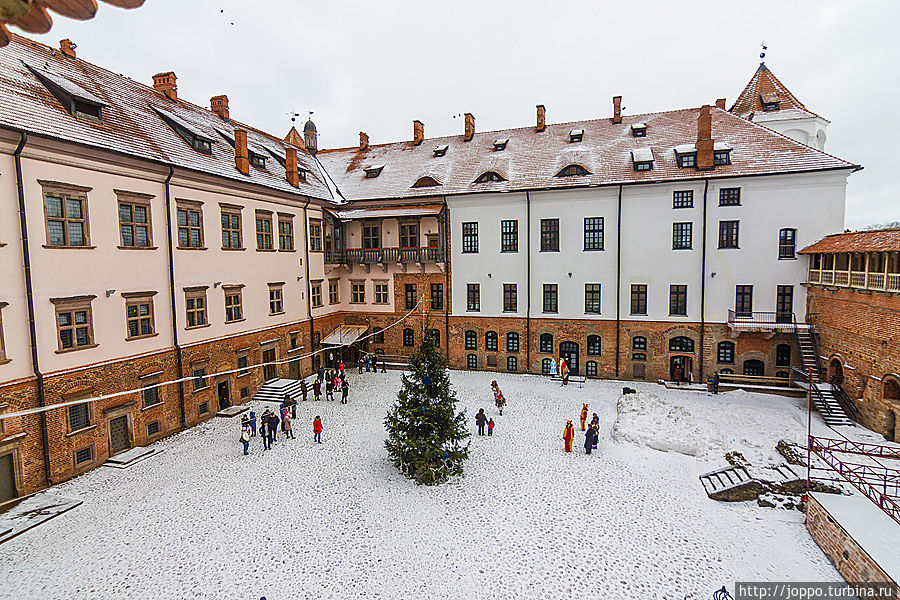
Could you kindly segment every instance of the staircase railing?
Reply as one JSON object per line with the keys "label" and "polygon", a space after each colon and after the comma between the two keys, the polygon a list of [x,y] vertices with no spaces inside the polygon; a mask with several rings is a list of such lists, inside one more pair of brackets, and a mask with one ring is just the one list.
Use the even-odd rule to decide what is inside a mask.
{"label": "staircase railing", "polygon": [[858,409],[845,391],[837,377],[833,376],[828,379],[832,386],[832,391],[836,399],[847,414],[851,416],[854,420],[859,421],[860,415]]}
{"label": "staircase railing", "polygon": [[821,364],[820,352],[819,351],[817,339],[817,332],[814,325],[809,324],[808,327],[808,331],[812,345],[814,354],[815,368],[821,381],[827,380],[827,375]]}

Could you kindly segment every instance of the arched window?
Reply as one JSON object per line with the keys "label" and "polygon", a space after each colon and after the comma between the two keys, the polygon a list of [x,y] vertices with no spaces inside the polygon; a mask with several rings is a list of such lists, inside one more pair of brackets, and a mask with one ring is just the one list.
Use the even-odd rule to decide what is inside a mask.
{"label": "arched window", "polygon": [[551,373],[551,367],[553,360],[550,358],[543,358],[541,364],[541,370],[542,374],[547,375]]}
{"label": "arched window", "polygon": [[517,356],[507,356],[507,370],[513,372],[517,371]]}
{"label": "arched window", "polygon": [[540,343],[539,347],[541,353],[553,353],[553,335],[548,333],[540,334]]}
{"label": "arched window", "polygon": [[586,361],[586,375],[590,377],[597,377],[597,362],[592,360]]}
{"label": "arched window", "polygon": [[384,344],[384,333],[382,327],[373,327],[372,344]]}
{"label": "arched window", "polygon": [[470,350],[477,350],[477,332],[473,330],[467,330],[464,335],[465,349]]}
{"label": "arched window", "polygon": [[405,328],[403,331],[403,346],[410,347],[414,346],[414,334],[413,329],[409,328]]}
{"label": "arched window", "polygon": [[500,174],[494,171],[487,171],[478,177],[475,181],[475,183],[498,182],[507,181]]}
{"label": "arched window", "polygon": [[427,329],[426,335],[432,340],[435,345],[440,346],[440,333],[438,329]]}
{"label": "arched window", "polygon": [[888,400],[896,400],[900,401],[900,382],[893,378],[888,379],[886,378],[883,385],[883,399]]}
{"label": "arched window", "polygon": [[519,352],[519,334],[516,332],[508,332],[506,338],[506,352]]}
{"label": "arched window", "polygon": [[496,331],[489,331],[485,333],[485,351],[498,351],[498,335]]}
{"label": "arched window", "polygon": [[584,168],[580,165],[576,164],[572,164],[565,167],[555,176],[559,177],[580,176],[591,174]]}
{"label": "arched window", "polygon": [[717,344],[717,362],[721,364],[734,364],[735,356],[735,344],[728,341],[724,341]]}
{"label": "arched window", "polygon": [[691,338],[684,336],[678,336],[669,340],[669,352],[675,352],[694,353],[694,342]]}
{"label": "arched window", "polygon": [[440,186],[441,184],[435,178],[428,176],[423,176],[417,180],[413,186],[415,188],[429,187]]}
{"label": "arched window", "polygon": [[647,341],[646,337],[640,336],[635,336],[632,341],[632,351],[647,351]]}
{"label": "arched window", "polygon": [[763,361],[753,359],[744,361],[743,366],[743,375],[750,376],[763,376],[765,373],[765,366]]}
{"label": "arched window", "polygon": [[776,349],[776,366],[791,366],[791,346],[788,344],[779,344]]}
{"label": "arched window", "polygon": [[601,356],[601,337],[598,335],[589,335],[587,338],[587,355],[592,356]]}
{"label": "arched window", "polygon": [[467,354],[467,369],[477,369],[477,354]]}

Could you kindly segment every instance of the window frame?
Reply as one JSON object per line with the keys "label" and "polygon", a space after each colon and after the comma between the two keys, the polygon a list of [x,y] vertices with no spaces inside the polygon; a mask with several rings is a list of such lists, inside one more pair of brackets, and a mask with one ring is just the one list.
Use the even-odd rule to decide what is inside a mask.
{"label": "window frame", "polygon": [[366,304],[366,299],[365,280],[350,280],[351,291],[350,296],[350,304]]}
{"label": "window frame", "polygon": [[274,316],[286,313],[285,312],[284,303],[284,282],[279,282],[277,283],[268,283],[267,286],[268,290],[269,316]]}
{"label": "window frame", "polygon": [[752,317],[753,309],[753,285],[739,284],[735,286],[735,316],[741,318],[747,318]]}
{"label": "window frame", "polygon": [[[796,250],[797,228],[781,228],[779,231],[779,239],[778,260],[797,260]],[[790,237],[790,241],[786,241],[786,237]],[[789,236],[785,235],[789,233]]]}
{"label": "window frame", "polygon": [[719,206],[739,206],[742,204],[741,195],[741,187],[724,187],[719,189]]}
{"label": "window frame", "polygon": [[369,222],[361,224],[361,241],[363,250],[376,250],[381,249],[381,222]]}
{"label": "window frame", "polygon": [[517,312],[517,284],[513,283],[503,283],[503,312]]}
{"label": "window frame", "polygon": [[[544,283],[542,290],[542,312],[548,314],[558,314],[559,308],[558,283]],[[548,303],[553,308],[548,310]]]}
{"label": "window frame", "polygon": [[443,285],[442,283],[430,283],[430,309],[436,311],[442,311],[444,308]]}
{"label": "window frame", "polygon": [[256,250],[259,252],[272,252],[276,250],[274,244],[273,212],[268,210],[256,209],[255,216]]}
{"label": "window frame", "polygon": [[[669,316],[688,316],[688,288],[687,284],[670,284],[669,305]],[[679,308],[683,307],[683,312],[675,312]]]}
{"label": "window frame", "polygon": [[602,306],[601,307],[602,295],[602,287],[601,283],[585,283],[585,314],[601,314]]}
{"label": "window frame", "polygon": [[420,225],[418,221],[412,221],[408,222],[399,222],[399,243],[401,249],[411,249],[420,247]]}
{"label": "window frame", "polygon": [[323,252],[322,235],[322,231],[323,227],[321,219],[309,219],[308,235],[309,237],[309,252]]}
{"label": "window frame", "polygon": [[490,352],[499,352],[499,335],[497,331],[490,330],[485,332],[484,336],[485,342],[485,351]]}
{"label": "window frame", "polygon": [[[389,292],[389,282],[386,280],[373,280],[374,296],[374,304],[386,305],[390,303]],[[383,301],[381,298],[383,295]]]}
{"label": "window frame", "polygon": [[415,336],[414,332],[412,328],[404,328],[402,336],[403,347],[414,347],[415,343]]}
{"label": "window frame", "polygon": [[288,213],[284,213],[278,212],[278,231],[279,241],[278,250],[284,252],[295,252],[293,219],[295,215]]}
{"label": "window frame", "polygon": [[[782,343],[776,345],[776,352],[775,367],[790,367],[793,359],[792,354],[793,354],[791,345],[786,343]],[[786,353],[782,352],[782,349],[786,349]]]}
{"label": "window frame", "polygon": [[470,370],[475,370],[478,368],[477,359],[477,354],[469,353],[467,356],[466,368]]}
{"label": "window frame", "polygon": [[602,356],[602,337],[597,334],[592,334],[587,336],[586,345],[586,356]]}
{"label": "window frame", "polygon": [[340,298],[339,287],[340,279],[329,279],[328,286],[328,293],[329,305],[335,305],[340,303]]}
{"label": "window frame", "polygon": [[317,280],[310,283],[310,304],[311,308],[320,308],[324,305],[322,291],[322,280]]}
{"label": "window frame", "polygon": [[692,250],[692,230],[693,222],[674,222],[672,230],[672,250]]}
{"label": "window frame", "polygon": [[681,335],[670,338],[668,342],[668,346],[669,352],[688,354],[692,354],[695,352],[696,344],[694,340],[688,336]]}
{"label": "window frame", "polygon": [[[43,201],[46,248],[59,249],[94,249],[91,243],[88,194],[92,188],[61,183],[38,180],[42,187],[42,197]],[[62,223],[62,244],[56,244],[51,241],[50,222]],[[82,235],[82,244],[71,244],[70,223],[81,223]],[[50,216],[48,198],[54,198],[60,201],[61,216]],[[69,201],[79,202],[81,217],[69,217]]]}
{"label": "window frame", "polygon": [[[200,287],[184,288],[185,300],[185,329],[194,329],[209,326],[208,311],[207,286],[198,286]],[[197,308],[197,300],[202,300],[202,307]],[[202,323],[197,321],[196,315],[202,316]],[[195,315],[194,319],[195,323],[191,325],[191,314]],[[193,307],[189,306],[191,300],[195,301]]]}
{"label": "window frame", "polygon": [[[244,316],[242,300],[242,293],[243,285],[223,285],[224,305],[224,310],[225,324],[239,322],[244,320]],[[237,302],[233,302],[236,297]],[[231,304],[228,303],[231,298]]]}
{"label": "window frame", "polygon": [[[161,396],[160,375],[155,375],[141,378],[141,405],[142,409],[146,409],[158,406],[164,403]],[[156,401],[148,403],[148,393],[152,394]]]}
{"label": "window frame", "polygon": [[518,332],[512,331],[506,333],[506,342],[505,347],[507,353],[519,353],[521,344],[520,341],[520,336]]}
{"label": "window frame", "polygon": [[404,288],[405,310],[413,310],[416,306],[418,302],[417,293],[417,285],[414,283],[405,283]]}
{"label": "window frame", "polygon": [[[177,243],[176,248],[182,250],[206,250],[205,239],[202,202],[176,199],[176,223]],[[188,245],[182,245],[182,231],[186,231]],[[197,213],[197,225],[191,223],[191,214]],[[192,235],[195,230],[198,234],[197,245],[194,245]],[[184,226],[182,225],[179,217],[183,211],[186,217]]]}
{"label": "window frame", "polygon": [[630,315],[642,315],[646,316],[648,313],[648,284],[631,284],[630,293]]}
{"label": "window frame", "polygon": [[632,338],[631,347],[632,352],[642,352],[646,353],[648,350],[648,341],[646,336],[641,335],[637,335]]}
{"label": "window frame", "polygon": [[[121,293],[125,301],[126,335],[126,341],[129,341],[153,337],[157,335],[155,327],[155,314],[153,298],[157,292],[153,291],[149,292],[143,292]],[[131,328],[132,320],[137,323],[138,331],[138,335],[132,335]],[[149,322],[149,333],[142,333],[142,325],[145,320]],[[140,306],[148,306],[148,315],[140,315]],[[129,313],[129,309],[133,307],[137,307],[138,314],[133,317]]]}
{"label": "window frame", "polygon": [[514,253],[518,252],[518,219],[513,219],[511,220],[501,220],[500,225],[501,223],[501,253]]}
{"label": "window frame", "polygon": [[[95,425],[94,412],[92,402],[85,401],[78,404],[70,405],[66,407],[66,420],[67,430],[69,435],[88,430]],[[72,417],[73,409],[79,409],[83,407],[86,425],[77,428],[73,427],[73,421]],[[68,401],[77,400],[82,398],[72,398],[66,400]]]}
{"label": "window frame", "polygon": [[477,331],[473,330],[466,330],[464,333],[464,350],[478,350],[477,337]]}
{"label": "window frame", "polygon": [[479,252],[478,227],[478,221],[474,222],[462,222],[462,237],[461,254],[475,254]]}
{"label": "window frame", "polygon": [[518,357],[514,355],[508,355],[507,358],[507,372],[518,372]]}
{"label": "window frame", "polygon": [[[64,298],[51,298],[50,300],[54,307],[55,327],[57,336],[58,347],[55,353],[64,353],[93,348],[97,346],[95,342],[92,315],[92,301],[97,296],[87,295]],[[86,329],[86,343],[78,345],[78,329]],[[66,347],[62,335],[64,331],[71,331],[71,345]],[[60,316],[65,314],[70,315],[69,325],[60,325]],[[85,312],[84,323],[79,324],[76,320],[76,313]]]}
{"label": "window frame", "polygon": [[693,190],[673,190],[673,209],[694,208],[694,203]]}
{"label": "window frame", "polygon": [[605,244],[605,226],[604,217],[584,217],[584,242],[583,251],[603,251]]}
{"label": "window frame", "polygon": [[[152,216],[151,199],[155,196],[144,194],[115,190],[117,198],[117,216],[119,231],[119,249],[149,250],[156,249],[153,245]],[[141,227],[146,228],[146,245],[138,245],[136,231]],[[136,208],[143,208],[146,212],[146,222],[141,222],[136,219]],[[131,234],[132,244],[126,244],[123,228],[128,226],[132,229]],[[122,210],[125,206],[129,207],[131,220],[122,222]]]}
{"label": "window frame", "polygon": [[[220,225],[223,250],[244,250],[243,239],[242,207],[235,205],[220,204]],[[236,227],[233,220],[237,216]],[[236,235],[236,245],[234,245],[235,239]],[[226,245],[226,235],[228,240]]]}
{"label": "window frame", "polygon": [[554,336],[550,333],[546,332],[539,335],[539,353],[546,354],[554,354]]}
{"label": "window frame", "polygon": [[719,232],[718,249],[739,249],[739,228],[740,220],[719,220]]}
{"label": "window frame", "polygon": [[467,312],[480,312],[480,284],[476,283],[467,283]]}
{"label": "window frame", "polygon": [[540,220],[540,252],[560,252],[560,218],[544,218]]}
{"label": "window frame", "polygon": [[[3,310],[9,303],[0,301],[0,365],[5,364],[12,361],[7,356],[6,351],[3,324],[3,315],[2,317]],[[3,437],[3,422],[0,420],[0,437]]]}
{"label": "window frame", "polygon": [[717,364],[726,364],[731,365],[735,364],[736,352],[736,345],[732,342],[727,340],[718,342],[716,350],[716,356]]}

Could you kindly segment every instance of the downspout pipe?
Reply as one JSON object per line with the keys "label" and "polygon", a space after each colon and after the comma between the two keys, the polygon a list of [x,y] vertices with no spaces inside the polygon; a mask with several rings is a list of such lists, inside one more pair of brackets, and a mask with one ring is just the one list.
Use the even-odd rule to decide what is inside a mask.
{"label": "downspout pipe", "polygon": [[184,379],[182,350],[178,340],[178,331],[175,286],[173,237],[172,226],[171,201],[171,180],[174,174],[174,166],[170,165],[164,184],[165,206],[167,219],[166,220],[168,272],[172,335],[173,344],[176,352],[176,360],[178,376],[178,386],[181,428],[183,430],[187,428],[186,419],[185,396],[184,383],[180,380]]}
{"label": "downspout pipe", "polygon": [[[314,344],[314,321],[311,309],[311,290],[309,256],[309,230],[308,207],[311,202],[311,198],[307,198],[307,200],[303,207],[304,226],[305,230],[304,234],[305,246],[304,250],[305,262],[306,286],[306,301],[310,332],[310,348],[314,353],[317,349]],[[341,234],[342,245],[346,245],[346,241]]]}
{"label": "downspout pipe", "polygon": [[[40,408],[46,407],[45,389],[43,375],[40,369],[37,344],[33,286],[25,202],[21,158],[21,154],[28,140],[28,134],[22,130],[20,140],[14,152],[17,194],[24,272],[25,279],[32,368],[37,384],[37,403]],[[41,411],[39,415],[40,423],[43,465],[46,485],[53,486],[50,461],[48,431],[46,411]]]}
{"label": "downspout pipe", "polygon": [[709,179],[705,179],[703,197],[702,224],[701,267],[701,286],[700,327],[699,370],[699,380],[701,384],[704,379],[704,368],[705,352],[704,348],[705,336],[705,311],[706,289],[706,266],[707,244],[707,200],[709,183]]}
{"label": "downspout pipe", "polygon": [[445,328],[445,350],[449,362],[450,355],[449,340],[450,342],[449,327],[449,314],[451,293],[450,286],[450,272],[449,249],[450,224],[449,207],[446,200],[446,195],[443,198],[443,217],[441,225],[442,231],[440,246],[445,266],[444,270],[445,276],[444,296],[442,299],[442,304],[444,308]]}
{"label": "downspout pipe", "polygon": [[622,224],[622,206],[623,186],[619,184],[618,189],[617,212],[617,225],[616,280],[616,348],[615,371],[617,379],[620,375],[620,359],[621,337],[621,314],[620,310],[621,300],[621,246],[622,236],[621,232]]}
{"label": "downspout pipe", "polygon": [[531,222],[530,216],[531,212],[531,207],[530,192],[526,190],[526,254],[527,258],[526,271],[526,366],[525,373],[531,372],[531,330],[530,326],[531,316]]}

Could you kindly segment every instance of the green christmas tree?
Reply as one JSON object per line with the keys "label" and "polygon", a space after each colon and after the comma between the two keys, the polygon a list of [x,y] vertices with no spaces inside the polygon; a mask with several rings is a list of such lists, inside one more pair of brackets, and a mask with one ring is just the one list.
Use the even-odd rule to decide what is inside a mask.
{"label": "green christmas tree", "polygon": [[[426,333],[421,344],[415,349],[409,361],[411,373],[402,377],[402,387],[398,394],[398,400],[388,413],[385,423],[388,436],[384,444],[392,461],[403,474],[420,484],[431,485],[443,483],[453,476],[462,474],[464,461],[468,458],[468,444],[462,444],[470,435],[466,429],[465,412],[457,413],[455,394],[450,384],[447,358],[430,335]],[[427,322],[423,330],[429,332]]]}

